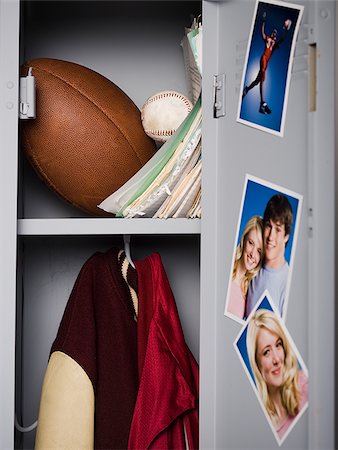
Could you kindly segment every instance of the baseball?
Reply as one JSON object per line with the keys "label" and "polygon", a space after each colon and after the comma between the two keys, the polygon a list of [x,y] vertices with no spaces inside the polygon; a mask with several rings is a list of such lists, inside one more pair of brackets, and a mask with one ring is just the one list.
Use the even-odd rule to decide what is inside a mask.
{"label": "baseball", "polygon": [[159,142],[165,142],[172,136],[192,109],[192,102],[184,95],[174,91],[164,91],[155,94],[149,97],[141,109],[141,120],[145,133],[153,139]]}
{"label": "baseball", "polygon": [[284,29],[289,30],[290,30],[292,23],[293,22],[289,19],[286,19],[284,22],[283,27]]}

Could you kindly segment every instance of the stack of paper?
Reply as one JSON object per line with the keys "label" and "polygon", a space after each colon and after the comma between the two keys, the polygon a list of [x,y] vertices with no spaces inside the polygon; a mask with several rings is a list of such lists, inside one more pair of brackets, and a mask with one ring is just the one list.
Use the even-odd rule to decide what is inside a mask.
{"label": "stack of paper", "polygon": [[189,86],[189,94],[194,104],[200,95],[201,91],[202,57],[202,26],[198,18],[193,20],[191,27],[185,29],[185,34],[181,42],[185,65],[185,69]]}
{"label": "stack of paper", "polygon": [[[202,113],[201,106],[200,85],[199,81],[199,87],[195,84],[194,92],[199,94],[192,110],[175,133],[160,148],[157,152],[128,182],[98,205],[101,209],[114,214],[118,217],[152,217],[156,218],[183,217],[192,218],[201,217],[201,172],[202,164],[201,155]],[[195,39],[201,36],[199,27],[188,30],[186,35],[198,72],[201,70],[200,63],[200,41]]]}

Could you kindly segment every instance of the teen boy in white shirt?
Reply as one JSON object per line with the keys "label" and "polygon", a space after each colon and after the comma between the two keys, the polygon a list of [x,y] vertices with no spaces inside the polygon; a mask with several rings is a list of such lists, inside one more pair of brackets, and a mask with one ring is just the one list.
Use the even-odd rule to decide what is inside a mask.
{"label": "teen boy in white shirt", "polygon": [[289,270],[289,266],[284,256],[285,248],[289,239],[293,220],[291,206],[286,196],[282,194],[275,194],[269,201],[266,206],[263,219],[263,236],[265,251],[264,262],[260,271],[250,284],[247,296],[246,305],[246,318],[248,316],[266,289],[268,291],[272,300],[282,316],[285,298]]}

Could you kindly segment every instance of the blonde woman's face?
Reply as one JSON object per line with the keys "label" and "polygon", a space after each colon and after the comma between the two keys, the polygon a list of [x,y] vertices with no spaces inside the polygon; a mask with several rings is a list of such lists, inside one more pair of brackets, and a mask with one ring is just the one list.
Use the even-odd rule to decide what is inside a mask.
{"label": "blonde woman's face", "polygon": [[263,244],[262,237],[261,233],[256,229],[249,230],[251,231],[246,235],[245,239],[243,256],[244,262],[245,267],[247,271],[255,269],[261,261]]}
{"label": "blonde woman's face", "polygon": [[259,369],[264,380],[269,388],[277,388],[282,386],[285,361],[285,356],[282,339],[277,334],[265,328],[260,328],[257,335],[257,341],[256,358]]}

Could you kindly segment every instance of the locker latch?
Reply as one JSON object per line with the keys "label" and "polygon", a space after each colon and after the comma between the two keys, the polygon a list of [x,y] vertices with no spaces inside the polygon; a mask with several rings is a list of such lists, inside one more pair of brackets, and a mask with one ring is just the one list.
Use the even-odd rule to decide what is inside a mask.
{"label": "locker latch", "polygon": [[25,77],[20,77],[20,106],[19,115],[20,119],[32,119],[36,117],[36,93],[35,78],[32,74],[32,68],[29,68],[28,75]]}
{"label": "locker latch", "polygon": [[215,75],[214,77],[214,81],[213,85],[214,89],[214,118],[218,118],[224,116],[225,116],[225,74],[221,74],[219,75]]}

